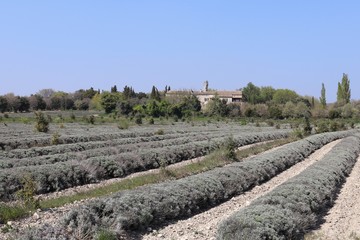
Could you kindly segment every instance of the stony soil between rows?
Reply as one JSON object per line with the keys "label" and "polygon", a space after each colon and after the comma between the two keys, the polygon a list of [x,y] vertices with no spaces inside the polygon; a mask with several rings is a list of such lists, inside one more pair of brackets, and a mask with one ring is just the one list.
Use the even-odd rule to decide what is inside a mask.
{"label": "stony soil between rows", "polygon": [[333,207],[329,211],[324,217],[324,223],[316,230],[307,235],[305,239],[310,240],[312,239],[327,240],[360,239],[360,157],[359,157],[351,173],[342,187]]}
{"label": "stony soil between rows", "polygon": [[[83,204],[90,199],[85,200],[77,201],[73,203],[65,205],[61,207],[49,209],[45,211],[41,211],[40,209],[32,215],[32,216],[15,221],[11,221],[4,225],[0,224],[0,228],[2,228],[6,225],[8,225],[12,228],[11,232],[6,233],[0,232],[0,239],[6,239],[10,238],[13,231],[20,232],[28,228],[33,228],[43,224],[56,224],[57,221],[62,218],[62,216],[74,208],[78,206]],[[159,173],[161,169],[154,169],[132,174],[124,178],[116,178],[103,181],[99,183],[89,184],[75,187],[52,193],[37,196],[42,199],[48,199],[60,197],[65,196],[70,196],[78,193],[83,192],[97,188],[100,188],[113,183],[119,182],[139,176],[154,173]],[[192,159],[167,166],[168,169],[174,169],[193,163],[202,161],[205,157],[200,157]],[[242,150],[274,141],[275,140],[269,140],[271,141],[266,141],[239,147],[238,150]],[[278,147],[267,151],[272,151]]]}
{"label": "stony soil between rows", "polygon": [[297,164],[273,178],[267,182],[256,187],[251,190],[207,211],[194,216],[185,220],[181,220],[175,223],[158,230],[149,230],[149,233],[142,236],[142,240],[157,240],[161,239],[182,240],[196,240],[203,239],[210,240],[215,239],[218,224],[223,220],[239,209],[248,205],[257,198],[267,193],[284,182],[300,173],[315,162],[319,160],[335,146],[341,140],[337,140],[326,145],[322,148],[316,151],[303,161]]}

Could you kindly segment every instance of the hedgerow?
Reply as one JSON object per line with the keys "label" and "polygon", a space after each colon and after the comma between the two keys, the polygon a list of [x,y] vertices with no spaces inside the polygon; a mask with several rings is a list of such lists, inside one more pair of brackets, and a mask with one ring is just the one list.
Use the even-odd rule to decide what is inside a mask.
{"label": "hedgerow", "polygon": [[227,200],[233,196],[245,192],[260,183],[267,180],[305,158],[325,144],[341,137],[348,136],[352,132],[325,133],[313,136],[287,145],[274,151],[253,157],[247,161],[235,163],[203,173],[172,181],[140,187],[131,191],[123,191],[102,199],[95,200],[70,212],[62,221],[62,226],[56,229],[44,227],[41,231],[31,232],[28,236],[43,238],[48,238],[55,234],[59,234],[69,239],[73,238],[72,233],[76,232],[80,236],[92,236],[101,229],[108,229],[119,234],[124,231],[139,229],[143,229],[151,225],[162,223],[170,219],[176,219],[191,215]]}
{"label": "hedgerow", "polygon": [[[82,160],[61,162],[51,164],[28,166],[23,166],[5,169],[0,170],[0,199],[5,200],[12,198],[12,194],[21,187],[20,180],[25,173],[31,175],[37,184],[37,193],[47,193],[67,188],[96,182],[100,180],[118,177],[123,177],[135,172],[149,169],[158,168],[162,166],[197,157],[202,156],[222,145],[224,141],[220,139],[217,141],[204,141],[179,145],[169,146],[161,148],[155,148],[141,149],[136,152],[125,153],[118,155],[100,156]],[[236,145],[240,146],[261,141],[282,138],[288,136],[288,131],[280,131],[272,133],[267,133],[241,134],[234,138]],[[33,164],[41,164],[41,162],[36,162]]]}
{"label": "hedgerow", "polygon": [[315,226],[321,215],[327,208],[333,204],[337,192],[354,165],[360,151],[360,138],[352,136],[343,140],[338,144],[318,162],[309,167],[300,174],[279,186],[269,193],[258,199],[248,206],[237,212],[221,223],[218,229],[217,239],[249,239],[253,240],[260,239],[302,239],[307,230]]}

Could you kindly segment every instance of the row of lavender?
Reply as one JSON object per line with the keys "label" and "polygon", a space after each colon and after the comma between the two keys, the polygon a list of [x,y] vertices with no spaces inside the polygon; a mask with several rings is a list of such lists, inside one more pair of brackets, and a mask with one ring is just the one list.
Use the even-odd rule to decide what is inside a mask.
{"label": "row of lavender", "polygon": [[[93,153],[97,152],[101,155],[82,159],[67,158],[73,154],[50,155],[43,157],[25,158],[14,161],[5,160],[0,162],[3,168],[0,172],[0,199],[5,200],[11,200],[13,197],[13,193],[21,188],[21,181],[25,176],[29,176],[33,178],[37,185],[37,193],[46,193],[95,182],[110,178],[123,177],[135,172],[151,169],[204,155],[222,145],[229,133],[225,130],[222,134],[214,133],[214,139],[181,144],[176,140],[171,144],[154,148],[154,143],[149,143],[149,147],[136,150],[136,151],[108,155],[104,152],[96,151],[90,151]],[[283,138],[289,135],[289,130],[276,130],[278,131],[251,133],[235,133],[233,136],[237,146],[242,146],[248,144],[274,139]],[[6,162],[15,167],[8,166],[3,162]],[[54,159],[59,162],[54,163]],[[109,149],[104,150],[109,152]]]}
{"label": "row of lavender", "polygon": [[[213,133],[207,136],[201,135],[189,135],[185,137],[169,138],[169,134],[162,139],[151,137],[146,137],[154,140],[152,141],[143,141],[145,138],[129,139],[133,143],[121,144],[125,138],[119,141],[101,142],[98,145],[106,147],[90,148],[86,145],[93,145],[89,143],[81,144],[82,143],[63,145],[49,149],[49,147],[39,148],[24,152],[22,151],[21,156],[28,155],[41,155],[21,158],[5,158],[0,160],[0,169],[12,168],[28,166],[52,164],[60,162],[75,161],[80,161],[84,163],[87,161],[95,161],[99,158],[106,161],[127,158],[130,156],[134,159],[140,159],[144,161],[147,159],[152,162],[157,158],[155,162],[164,160],[163,153],[174,154],[172,161],[177,162],[186,159],[202,156],[204,151],[210,151],[222,144],[225,138],[232,134],[227,132]],[[185,151],[183,157],[176,153],[183,149],[191,150],[200,148],[199,146],[205,146],[204,150],[200,152],[192,152],[194,155],[188,156],[191,151]],[[251,139],[258,135],[250,134],[240,134],[241,140],[248,136],[250,142],[255,141]],[[43,155],[44,149],[45,148],[45,153],[66,150],[66,153]],[[286,136],[289,131],[278,131],[280,137]],[[74,148],[79,150],[82,145],[81,151],[74,151]],[[73,151],[68,152],[66,146]],[[278,138],[276,134],[275,138]],[[286,135],[281,135],[283,133]]]}
{"label": "row of lavender", "polygon": [[348,137],[335,146],[322,160],[314,164],[298,175],[279,186],[269,193],[261,197],[248,206],[235,213],[227,219],[221,223],[218,229],[217,239],[221,240],[252,239],[303,239],[306,231],[316,226],[322,215],[333,203],[339,189],[352,169],[358,157],[360,150],[360,140],[359,136]]}
{"label": "row of lavender", "polygon": [[[180,123],[173,125],[163,125],[159,126],[155,125],[140,127],[131,127],[130,129],[120,130],[115,126],[109,125],[82,126],[78,124],[65,124],[65,128],[57,128],[50,131],[50,134],[34,132],[32,125],[18,124],[8,124],[9,126],[5,127],[0,124],[0,151],[11,151],[12,149],[38,147],[51,145],[52,134],[56,132],[61,135],[58,140],[58,144],[66,144],[84,142],[101,141],[105,141],[122,138],[150,137],[156,135],[156,132],[159,128],[167,134],[176,133],[201,133],[205,131],[209,132],[213,131],[217,132],[223,129],[228,129],[232,128],[235,131],[250,132],[257,131],[256,127],[246,126],[242,126],[233,123],[229,124],[220,123],[216,124],[208,124],[205,126],[192,126],[189,124]],[[269,130],[273,128],[261,128]]]}
{"label": "row of lavender", "polygon": [[96,232],[102,229],[108,229],[117,234],[122,234],[127,231],[146,228],[151,225],[162,223],[171,219],[176,219],[191,215],[227,200],[233,196],[243,193],[256,185],[269,179],[293,165],[301,161],[317,149],[336,139],[351,135],[351,131],[319,134],[287,145],[274,151],[253,157],[247,161],[235,163],[200,174],[173,181],[141,187],[135,190],[120,192],[108,197],[90,202],[73,211],[63,219],[61,223],[55,227],[44,227],[27,233],[24,239],[48,239],[52,238],[59,239],[72,239],[75,232],[78,237],[85,236],[96,236]]}

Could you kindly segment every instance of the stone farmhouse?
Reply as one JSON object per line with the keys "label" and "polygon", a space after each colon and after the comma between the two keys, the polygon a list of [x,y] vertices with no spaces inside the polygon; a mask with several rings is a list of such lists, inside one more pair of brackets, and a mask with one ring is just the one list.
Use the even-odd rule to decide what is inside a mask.
{"label": "stone farmhouse", "polygon": [[220,98],[222,100],[226,100],[227,103],[239,103],[243,101],[242,95],[242,91],[225,91],[209,90],[208,87],[208,81],[205,81],[203,89],[199,91],[188,90],[180,91],[170,91],[166,93],[166,96],[179,96],[188,94],[192,94],[196,96],[204,107],[210,100],[216,96]]}

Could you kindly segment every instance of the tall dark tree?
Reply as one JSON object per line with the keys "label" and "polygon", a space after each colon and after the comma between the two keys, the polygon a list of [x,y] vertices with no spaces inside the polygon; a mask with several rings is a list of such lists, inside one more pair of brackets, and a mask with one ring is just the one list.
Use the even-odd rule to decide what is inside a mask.
{"label": "tall dark tree", "polygon": [[161,100],[160,94],[158,90],[154,85],[152,88],[152,90],[150,95],[150,99],[156,100],[159,101]]}
{"label": "tall dark tree", "polygon": [[322,83],[321,95],[319,99],[321,104],[323,108],[326,108],[327,103],[326,100],[326,91],[324,83]]}
{"label": "tall dark tree", "polygon": [[136,94],[132,87],[125,86],[123,91],[123,95],[124,99],[128,99],[132,98],[136,96]]}
{"label": "tall dark tree", "polygon": [[350,81],[347,74],[343,73],[343,76],[341,82],[338,83],[337,100],[338,103],[341,104],[346,104],[350,102],[351,94],[350,85]]}
{"label": "tall dark tree", "polygon": [[8,102],[6,98],[2,96],[0,96],[0,112],[2,112],[2,113],[6,111],[7,111],[8,107]]}
{"label": "tall dark tree", "polygon": [[115,84],[112,88],[111,86],[111,93],[116,93],[117,91],[117,87]]}
{"label": "tall dark tree", "polygon": [[350,81],[347,74],[343,73],[342,81],[341,85],[342,85],[343,96],[345,103],[349,103],[351,98]]}
{"label": "tall dark tree", "polygon": [[26,97],[20,97],[19,102],[20,100],[19,109],[17,109],[21,112],[28,112],[30,108],[30,103],[28,98]]}

